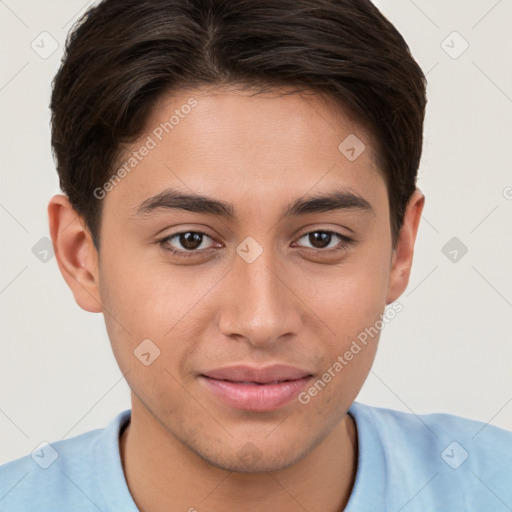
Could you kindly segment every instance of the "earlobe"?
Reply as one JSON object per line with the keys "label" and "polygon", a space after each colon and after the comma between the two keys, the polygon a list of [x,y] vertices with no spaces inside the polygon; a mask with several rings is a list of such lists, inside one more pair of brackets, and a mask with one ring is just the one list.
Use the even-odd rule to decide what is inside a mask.
{"label": "earlobe", "polygon": [[90,312],[102,312],[99,290],[98,269],[98,254],[92,240],[90,233],[83,220],[72,207],[67,196],[59,194],[52,197],[48,206],[48,212],[50,233],[58,266],[66,282],[70,288],[79,306],[83,309]]}
{"label": "earlobe", "polygon": [[425,197],[418,188],[416,190],[409,201],[405,214],[403,222],[398,238],[397,244],[392,258],[386,303],[389,304],[396,300],[404,291],[408,285],[413,258],[414,246],[421,216],[424,207]]}

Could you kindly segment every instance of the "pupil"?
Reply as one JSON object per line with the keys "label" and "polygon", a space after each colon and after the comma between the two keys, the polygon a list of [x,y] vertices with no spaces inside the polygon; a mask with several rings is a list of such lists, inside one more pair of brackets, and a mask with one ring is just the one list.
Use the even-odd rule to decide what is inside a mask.
{"label": "pupil", "polygon": [[[202,239],[202,234],[194,232],[189,232],[180,234],[180,242],[183,247],[188,250],[192,250],[196,249],[201,245]],[[332,236],[330,233],[322,232],[314,232],[309,234],[310,241],[314,247],[319,248],[323,248],[329,245]]]}
{"label": "pupil", "polygon": [[201,245],[202,239],[202,234],[193,232],[189,232],[180,234],[180,242],[182,246],[186,249],[191,250],[197,249]]}
{"label": "pupil", "polygon": [[314,247],[319,248],[323,248],[326,246],[328,246],[331,240],[332,235],[330,233],[322,232],[314,232],[309,235],[310,241]]}

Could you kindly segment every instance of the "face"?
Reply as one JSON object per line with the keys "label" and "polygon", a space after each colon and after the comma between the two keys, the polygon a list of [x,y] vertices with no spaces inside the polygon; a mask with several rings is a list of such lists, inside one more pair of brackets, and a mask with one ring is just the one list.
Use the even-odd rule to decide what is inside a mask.
{"label": "face", "polygon": [[125,172],[107,186],[103,206],[98,273],[99,295],[115,357],[134,394],[133,409],[155,420],[185,446],[215,466],[242,472],[280,469],[300,460],[332,432],[353,402],[369,372],[377,348],[378,334],[361,343],[361,333],[377,325],[386,305],[397,298],[399,286],[394,281],[388,198],[385,182],[375,164],[371,137],[326,99],[310,94],[261,94],[212,88],[187,91],[164,97],[154,109],[144,134],[121,158],[119,168],[126,162]]}

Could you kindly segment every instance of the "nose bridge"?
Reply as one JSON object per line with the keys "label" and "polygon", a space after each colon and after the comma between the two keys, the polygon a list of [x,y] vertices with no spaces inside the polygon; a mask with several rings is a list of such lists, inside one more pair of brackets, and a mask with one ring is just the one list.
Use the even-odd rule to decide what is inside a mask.
{"label": "nose bridge", "polygon": [[245,338],[254,345],[268,344],[285,334],[298,332],[300,315],[292,293],[284,283],[286,277],[282,268],[277,269],[276,256],[272,250],[258,249],[254,240],[246,240],[239,245],[233,261],[234,269],[229,275],[227,298],[220,319],[220,328],[225,335],[231,336],[238,335]]}

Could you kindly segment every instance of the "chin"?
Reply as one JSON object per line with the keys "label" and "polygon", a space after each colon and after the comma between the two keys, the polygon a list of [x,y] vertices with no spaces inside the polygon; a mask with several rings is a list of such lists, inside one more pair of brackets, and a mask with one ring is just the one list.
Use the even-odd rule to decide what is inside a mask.
{"label": "chin", "polygon": [[235,457],[224,454],[218,454],[218,456],[207,456],[199,454],[206,462],[213,466],[227,471],[246,474],[254,474],[281,471],[294,464],[301,459],[301,455],[296,453],[294,454],[273,454],[269,457],[255,451],[254,457],[234,455]]}
{"label": "chin", "polygon": [[310,452],[316,444],[313,440],[306,446],[298,440],[284,442],[283,438],[273,443],[264,440],[251,442],[247,440],[247,436],[243,437],[237,436],[227,442],[214,447],[210,444],[196,443],[188,444],[189,449],[210,465],[228,471],[249,474],[280,471],[298,462]]}

